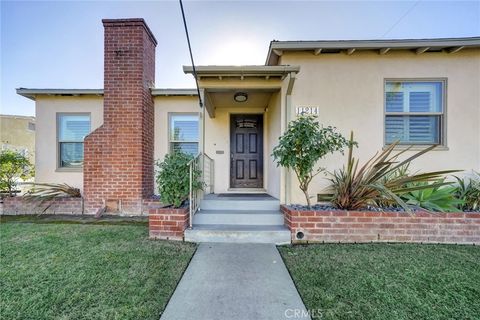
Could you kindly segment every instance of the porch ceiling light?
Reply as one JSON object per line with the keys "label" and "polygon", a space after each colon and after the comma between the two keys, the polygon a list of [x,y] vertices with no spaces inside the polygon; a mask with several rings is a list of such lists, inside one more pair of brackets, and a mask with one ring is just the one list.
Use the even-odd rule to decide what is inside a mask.
{"label": "porch ceiling light", "polygon": [[246,102],[248,99],[248,94],[243,92],[238,92],[234,94],[234,100],[237,102]]}

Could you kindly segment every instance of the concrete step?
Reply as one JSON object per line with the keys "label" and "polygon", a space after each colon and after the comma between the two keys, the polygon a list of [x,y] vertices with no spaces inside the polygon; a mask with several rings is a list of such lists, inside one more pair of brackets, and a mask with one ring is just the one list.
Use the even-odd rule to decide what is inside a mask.
{"label": "concrete step", "polygon": [[194,242],[208,242],[231,243],[270,243],[279,245],[282,244],[289,244],[291,241],[290,231],[283,225],[271,226],[234,225],[223,225],[218,224],[214,225],[193,225],[193,228],[185,230],[185,241]]}
{"label": "concrete step", "polygon": [[274,198],[268,199],[256,199],[252,200],[250,199],[246,200],[242,199],[224,199],[218,198],[216,199],[204,199],[201,201],[200,208],[202,210],[226,210],[249,211],[253,212],[256,211],[275,211],[279,210],[280,205],[280,201]]}
{"label": "concrete step", "polygon": [[213,225],[217,224],[226,225],[284,225],[284,216],[279,210],[273,211],[264,210],[256,211],[234,210],[200,210],[194,215],[193,224],[198,225]]}

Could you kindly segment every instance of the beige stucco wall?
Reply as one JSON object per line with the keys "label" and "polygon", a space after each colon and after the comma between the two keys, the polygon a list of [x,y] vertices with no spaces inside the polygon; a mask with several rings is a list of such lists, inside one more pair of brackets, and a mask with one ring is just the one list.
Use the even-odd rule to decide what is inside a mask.
{"label": "beige stucco wall", "polygon": [[[169,126],[169,113],[201,113],[199,107],[197,97],[183,96],[156,96],[154,99],[155,116],[154,125],[155,126],[154,133],[154,160],[162,160],[169,151],[169,138],[168,134]],[[155,193],[158,194],[157,186],[155,181]]]}
{"label": "beige stucco wall", "polygon": [[[99,97],[60,97],[38,97],[36,105],[37,123],[37,134],[36,146],[37,150],[36,169],[36,182],[65,183],[83,189],[83,174],[81,170],[67,169],[57,169],[57,128],[56,121],[57,113],[91,113],[92,131],[103,123],[103,99]],[[229,174],[230,170],[229,161],[230,148],[229,133],[229,117],[231,113],[255,113],[260,114],[264,113],[264,108],[218,108],[214,119],[206,116],[205,123],[206,128],[205,137],[205,152],[215,160],[215,193],[228,192],[229,186]],[[188,96],[158,96],[154,98],[155,104],[155,123],[154,160],[161,160],[169,152],[168,127],[168,118],[170,113],[199,113],[202,120],[202,113],[199,108],[197,98]],[[272,147],[267,137],[277,137],[279,132],[279,125],[272,124],[272,131],[268,131],[270,127],[270,121],[278,120],[264,116],[264,133],[265,137],[264,152],[264,178],[265,188],[272,185],[271,194],[277,197],[279,181],[275,182],[268,166],[271,162],[268,156]],[[223,150],[225,154],[216,154],[218,150]],[[274,103],[271,108],[276,108]],[[202,148],[202,141],[199,146]]]}
{"label": "beige stucco wall", "polygon": [[[223,193],[228,192],[230,183],[230,115],[235,113],[240,114],[264,114],[264,108],[216,108],[216,118],[206,117],[205,125],[206,129],[205,134],[205,152],[215,160],[215,193]],[[263,144],[264,161],[264,169],[267,165],[266,160],[267,148],[266,143]],[[268,174],[265,169],[264,170],[264,188],[267,188]],[[268,121],[264,116],[264,138],[265,136],[266,128],[269,126]],[[217,151],[223,151],[223,154],[217,154]]]}
{"label": "beige stucco wall", "polygon": [[[204,142],[205,153],[213,159],[215,164],[214,185],[215,193],[224,193],[229,191],[230,163],[230,114],[240,113],[249,114],[264,114],[265,108],[228,108],[216,105],[215,118],[210,118],[206,113],[205,120],[205,144]],[[169,152],[168,137],[168,124],[169,114],[174,113],[200,113],[202,118],[202,113],[199,108],[197,97],[186,97],[162,96],[155,98],[155,159],[163,159],[165,154]],[[275,101],[272,105],[271,111],[264,115],[264,187],[268,192],[274,196],[278,196],[279,192],[279,181],[274,180],[276,173],[279,169],[270,169],[273,165],[269,157],[272,147],[269,138],[276,139],[280,131],[279,124],[274,123],[279,120],[274,114],[278,108]]]}
{"label": "beige stucco wall", "polygon": [[91,119],[91,130],[98,128],[103,122],[103,97],[87,96],[78,97],[38,96],[36,102],[36,138],[35,147],[36,151],[35,168],[36,172],[35,181],[42,183],[65,183],[78,188],[83,189],[83,174],[81,170],[75,169],[57,169],[58,160],[57,143],[57,113],[90,113]]}
{"label": "beige stucco wall", "polygon": [[266,132],[266,136],[267,152],[263,155],[266,159],[267,163],[266,169],[267,173],[267,193],[277,198],[280,198],[281,192],[280,180],[281,174],[281,168],[277,166],[272,156],[273,149],[278,143],[278,139],[281,134],[281,120],[282,116],[281,103],[281,92],[273,93],[269,103],[265,117],[267,119],[268,125]]}
{"label": "beige stucco wall", "polygon": [[[363,163],[384,146],[383,135],[384,125],[384,78],[447,78],[446,127],[447,148],[430,152],[413,163],[412,170],[468,169],[480,170],[480,49],[461,51],[455,54],[441,53],[427,53],[418,55],[409,51],[393,51],[381,56],[376,52],[356,52],[350,56],[343,54],[322,54],[315,56],[311,52],[295,53],[284,52],[280,64],[300,65],[301,70],[297,77],[293,91],[290,117],[294,117],[295,106],[318,106],[320,110],[320,120],[323,124],[336,126],[343,134],[348,135],[351,129],[355,132],[355,139],[359,144],[359,148],[355,150],[355,154]],[[338,154],[321,161],[320,165],[332,170],[340,167],[345,161],[345,157]],[[292,203],[305,203],[304,197],[298,189],[296,179],[292,179],[290,197]],[[326,180],[319,177],[312,182],[310,193],[314,196],[324,188]]]}
{"label": "beige stucco wall", "polygon": [[[419,55],[407,51],[393,52],[383,55],[373,52],[356,52],[350,56],[343,54],[321,54],[316,56],[309,52],[297,53],[285,52],[281,59],[282,64],[299,65],[301,70],[296,79],[291,98],[286,97],[287,77],[281,85],[281,91],[273,94],[266,111],[262,108],[225,108],[217,106],[215,118],[205,117],[205,152],[215,160],[215,193],[227,192],[229,188],[230,161],[229,114],[234,113],[264,113],[264,186],[268,193],[289,203],[304,203],[303,194],[298,190],[296,178],[285,170],[277,168],[270,156],[271,152],[288,120],[295,118],[295,106],[319,106],[322,124],[336,126],[346,136],[352,129],[360,146],[354,153],[364,162],[383,147],[384,100],[384,78],[447,78],[446,107],[447,145],[420,158],[413,166],[413,170],[464,169],[480,169],[480,50],[463,50],[455,54],[439,53],[427,53]],[[85,96],[78,97],[38,96],[36,104],[37,126],[36,153],[36,181],[41,182],[67,183],[81,188],[83,183],[82,171],[57,171],[56,112],[90,112],[92,121],[92,131],[103,123],[103,97]],[[173,112],[184,113],[200,112],[197,97],[156,96],[155,100],[155,159],[162,159],[168,151],[168,114]],[[345,161],[345,156],[336,153],[319,164],[331,170],[341,167]],[[319,177],[312,182],[311,194],[315,195],[326,187],[326,179]],[[286,106],[290,106],[288,114],[284,113]],[[223,82],[218,79],[216,85],[220,86]]]}

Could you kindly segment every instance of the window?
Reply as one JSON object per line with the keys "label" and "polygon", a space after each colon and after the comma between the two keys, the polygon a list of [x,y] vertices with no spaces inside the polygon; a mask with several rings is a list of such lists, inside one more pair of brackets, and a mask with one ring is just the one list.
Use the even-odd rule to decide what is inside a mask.
{"label": "window", "polygon": [[390,144],[396,141],[400,144],[417,145],[443,144],[444,102],[445,81],[386,81],[385,86],[385,138],[386,144]]}
{"label": "window", "polygon": [[90,115],[86,114],[59,114],[57,119],[58,123],[58,139],[59,161],[59,167],[66,168],[75,168],[82,167],[84,156],[83,141],[85,137],[90,131]]}
{"label": "window", "polygon": [[197,155],[199,148],[199,116],[195,114],[171,114],[170,117],[170,132],[169,136],[170,140],[170,152],[181,152],[192,155]]}
{"label": "window", "polygon": [[35,123],[31,122],[28,122],[28,130],[35,131]]}

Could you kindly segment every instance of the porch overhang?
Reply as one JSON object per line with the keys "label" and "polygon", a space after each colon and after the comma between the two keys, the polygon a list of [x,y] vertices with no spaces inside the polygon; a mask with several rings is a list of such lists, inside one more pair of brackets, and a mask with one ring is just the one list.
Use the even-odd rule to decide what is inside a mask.
{"label": "porch overhang", "polygon": [[[259,92],[273,92],[281,89],[283,80],[289,75],[296,75],[300,70],[300,66],[272,66],[254,65],[252,66],[197,66],[195,67],[198,82],[204,96],[204,101],[206,110],[211,118],[215,118],[215,106],[211,95],[217,93],[239,90],[251,93]],[[184,65],[183,69],[186,74],[193,74],[193,67]]]}
{"label": "porch overhang", "polygon": [[[267,80],[271,78],[279,78],[283,79],[292,72],[297,73],[301,70],[299,66],[275,66],[254,65],[250,66],[196,66],[197,81],[203,78],[216,78],[220,80],[224,78],[239,78],[243,81],[246,78],[263,78]],[[184,73],[188,73],[193,74],[193,66],[183,66]]]}

